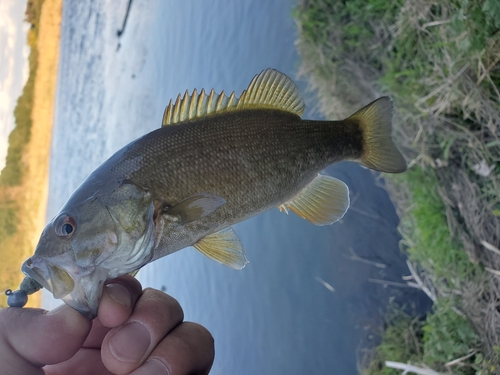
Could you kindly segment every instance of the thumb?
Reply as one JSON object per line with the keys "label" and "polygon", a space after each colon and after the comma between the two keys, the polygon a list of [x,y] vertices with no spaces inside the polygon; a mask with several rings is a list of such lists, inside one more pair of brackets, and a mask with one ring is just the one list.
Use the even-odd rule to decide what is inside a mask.
{"label": "thumb", "polygon": [[40,368],[47,364],[53,364],[65,361],[73,356],[82,346],[91,328],[91,322],[84,318],[76,311],[67,305],[63,305],[50,312],[39,309],[17,308],[6,308],[0,310],[0,362],[4,371],[6,364],[10,374],[44,374]]}

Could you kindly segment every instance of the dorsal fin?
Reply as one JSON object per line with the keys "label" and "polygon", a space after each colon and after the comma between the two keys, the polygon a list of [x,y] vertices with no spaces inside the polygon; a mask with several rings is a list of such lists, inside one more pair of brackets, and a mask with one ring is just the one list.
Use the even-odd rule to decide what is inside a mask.
{"label": "dorsal fin", "polygon": [[228,97],[225,94],[223,90],[219,95],[212,89],[208,96],[205,92],[203,88],[198,95],[196,88],[190,96],[187,90],[182,99],[180,93],[178,96],[175,103],[170,102],[164,112],[162,126],[166,126],[207,116],[211,114],[228,110],[235,109],[238,102],[238,98],[236,98],[234,92]]}
{"label": "dorsal fin", "polygon": [[199,94],[194,90],[191,96],[186,90],[184,97],[178,96],[174,104],[171,100],[164,112],[162,126],[165,126],[208,116],[212,114],[236,110],[256,108],[272,108],[294,113],[301,116],[305,109],[305,104],[296,85],[288,76],[274,69],[267,69],[254,77],[246,90],[245,89],[238,99],[233,91],[228,98],[223,91],[219,94],[215,93],[213,88],[207,96],[203,88]]}
{"label": "dorsal fin", "polygon": [[305,110],[305,104],[295,83],[286,75],[274,69],[267,69],[254,77],[246,90],[242,94],[239,99],[238,108],[248,108],[253,106],[279,109],[294,113],[301,116]]}

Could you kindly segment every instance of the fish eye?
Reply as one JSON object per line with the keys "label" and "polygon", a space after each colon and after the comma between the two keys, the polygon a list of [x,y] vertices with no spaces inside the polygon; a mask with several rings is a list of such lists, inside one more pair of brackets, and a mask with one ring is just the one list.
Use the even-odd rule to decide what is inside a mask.
{"label": "fish eye", "polygon": [[68,238],[73,234],[76,229],[76,223],[73,217],[68,215],[62,215],[56,220],[55,231],[56,235],[60,236],[58,237]]}

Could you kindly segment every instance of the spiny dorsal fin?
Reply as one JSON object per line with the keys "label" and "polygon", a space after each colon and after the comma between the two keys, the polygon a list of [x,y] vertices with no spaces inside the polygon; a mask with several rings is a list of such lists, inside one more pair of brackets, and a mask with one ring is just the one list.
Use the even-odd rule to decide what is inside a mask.
{"label": "spiny dorsal fin", "polygon": [[205,92],[203,88],[198,95],[196,88],[190,96],[187,90],[182,99],[180,93],[178,96],[175,103],[170,102],[164,112],[162,126],[170,125],[203,117],[219,112],[235,109],[238,103],[238,98],[235,97],[234,91],[229,97],[225,95],[223,90],[219,95],[212,89],[208,95]]}
{"label": "spiny dorsal fin", "polygon": [[212,89],[208,95],[202,89],[199,95],[195,89],[191,96],[186,90],[184,97],[178,96],[174,104],[171,100],[164,112],[162,126],[165,126],[208,116],[212,114],[235,110],[255,108],[272,108],[294,113],[301,116],[305,109],[305,104],[296,85],[288,76],[274,69],[267,69],[254,77],[247,89],[246,88],[238,99],[233,91],[228,98],[225,94],[223,90],[219,95]]}

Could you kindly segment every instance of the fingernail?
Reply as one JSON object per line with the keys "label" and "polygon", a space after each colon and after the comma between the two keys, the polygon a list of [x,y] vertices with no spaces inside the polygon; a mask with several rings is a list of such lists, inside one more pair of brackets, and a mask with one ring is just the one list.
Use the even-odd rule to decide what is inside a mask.
{"label": "fingernail", "polygon": [[156,359],[151,359],[146,362],[139,368],[130,374],[131,375],[153,375],[151,374],[160,375],[168,375],[171,373],[170,372],[166,366],[158,360]]}
{"label": "fingernail", "polygon": [[131,295],[130,293],[126,287],[122,285],[117,283],[112,283],[114,284],[110,284],[106,285],[106,289],[113,300],[122,305],[129,307],[131,306]]}
{"label": "fingernail", "polygon": [[137,363],[143,358],[151,343],[151,337],[149,332],[141,323],[133,322],[123,327],[110,338],[109,343],[111,353],[118,361],[129,363]]}

